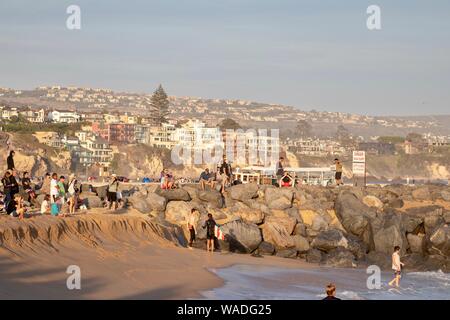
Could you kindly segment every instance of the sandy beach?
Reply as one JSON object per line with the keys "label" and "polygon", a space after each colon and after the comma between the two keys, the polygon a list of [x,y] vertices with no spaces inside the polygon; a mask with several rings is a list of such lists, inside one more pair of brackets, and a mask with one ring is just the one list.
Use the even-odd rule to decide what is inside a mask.
{"label": "sandy beach", "polygon": [[[166,239],[168,231],[156,227],[145,217],[132,214],[117,215],[97,212],[64,218],[57,218],[46,216],[37,216],[22,221],[4,216],[0,217],[1,246],[0,251],[0,299],[176,299],[199,298],[201,291],[221,286],[224,282],[209,270],[238,264],[283,267],[284,268],[311,268],[315,266],[298,260],[269,257],[259,258],[246,255],[226,253],[207,253],[202,250],[181,247]],[[81,270],[81,290],[68,290],[65,282],[69,276],[66,272],[69,265],[78,265]],[[151,226],[144,229],[144,225]]]}

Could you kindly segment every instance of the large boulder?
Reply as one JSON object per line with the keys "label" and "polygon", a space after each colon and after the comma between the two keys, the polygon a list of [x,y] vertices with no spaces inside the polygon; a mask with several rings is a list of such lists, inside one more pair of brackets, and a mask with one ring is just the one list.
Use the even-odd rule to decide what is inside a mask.
{"label": "large boulder", "polygon": [[343,268],[347,268],[356,267],[356,264],[354,255],[348,250],[341,247],[340,247],[333,249],[326,254],[324,259],[323,260],[323,264],[334,267]]}
{"label": "large boulder", "polygon": [[262,255],[272,255],[275,253],[275,249],[274,245],[268,242],[264,241],[259,245],[258,249],[258,253]]}
{"label": "large boulder", "polygon": [[382,252],[370,251],[367,255],[367,260],[370,265],[376,265],[385,270],[391,270],[392,264],[391,257],[392,253],[392,249],[390,253],[391,254],[387,254]]}
{"label": "large boulder", "polygon": [[450,202],[450,190],[442,190],[440,194],[442,199],[445,201]]}
{"label": "large boulder", "polygon": [[293,235],[295,236],[290,236],[293,238],[294,244],[295,249],[299,252],[307,252],[310,248],[310,246],[308,240],[300,235]]}
{"label": "large boulder", "polygon": [[284,258],[290,258],[294,259],[296,258],[298,253],[296,249],[285,249],[277,251],[276,256]]}
{"label": "large boulder", "polygon": [[140,212],[144,214],[152,212],[150,211],[164,212],[166,207],[167,202],[166,198],[160,196],[155,193],[150,193],[147,195],[140,193],[136,193],[127,199],[131,206]]}
{"label": "large boulder", "polygon": [[226,237],[226,241],[228,241],[230,245],[230,251],[233,252],[250,253],[257,249],[263,240],[261,234],[261,232],[257,225],[251,224],[236,220],[236,221],[229,222],[221,226],[221,229],[224,233]]}
{"label": "large boulder", "polygon": [[402,219],[402,224],[406,232],[411,233],[417,234],[420,230],[424,221],[424,219],[420,217],[416,216],[405,213],[401,215]]}
{"label": "large boulder", "polygon": [[277,223],[284,226],[286,230],[289,235],[293,234],[297,221],[296,219],[289,216],[267,216],[265,219],[265,223],[263,224],[270,223]]}
{"label": "large boulder", "polygon": [[100,186],[96,186],[92,188],[93,192],[97,194],[97,196],[101,198],[102,199],[107,199],[108,185],[102,185]]}
{"label": "large boulder", "polygon": [[156,188],[155,193],[167,199],[167,201],[190,201],[191,199],[190,195],[189,194],[186,190],[180,188],[167,190],[166,189]]}
{"label": "large boulder", "polygon": [[187,219],[190,213],[192,208],[194,207],[191,203],[183,201],[169,201],[166,207],[165,214],[165,219],[170,222],[175,224],[182,225],[186,224],[187,223]]}
{"label": "large boulder", "polygon": [[370,195],[363,197],[363,203],[369,207],[373,207],[377,209],[382,209],[384,205],[382,201],[376,197],[371,195]]}
{"label": "large boulder", "polygon": [[198,191],[198,198],[202,201],[204,201],[208,203],[213,207],[220,208],[222,208],[224,203],[223,198],[221,193],[215,190],[206,190],[202,191]]}
{"label": "large boulder", "polygon": [[374,236],[375,251],[387,254],[392,253],[395,246],[400,246],[402,252],[404,253],[406,250],[405,236],[404,236],[399,228],[395,225],[390,226],[379,230]]}
{"label": "large boulder", "polygon": [[282,210],[287,209],[292,207],[292,203],[294,198],[294,193],[293,189],[289,188],[278,188],[273,187],[273,188],[265,188],[264,198],[267,205],[270,209],[277,209]]}
{"label": "large boulder", "polygon": [[343,226],[348,233],[358,236],[362,240],[371,248],[373,245],[373,234],[371,224],[370,222],[376,218],[376,213],[370,208],[363,203],[352,193],[346,191],[339,193],[339,194],[336,200],[335,207],[336,213]]}
{"label": "large boulder", "polygon": [[264,214],[261,210],[253,209],[248,208],[250,209],[241,209],[237,211],[233,212],[235,216],[237,216],[241,218],[244,222],[256,224],[261,224],[264,220],[265,215]]}
{"label": "large boulder", "polygon": [[445,222],[444,218],[440,215],[435,215],[426,216],[424,219],[425,234],[431,234],[435,229],[439,227],[443,224],[445,224]]}
{"label": "large boulder", "polygon": [[258,189],[258,185],[253,183],[249,183],[245,184],[235,185],[227,189],[227,192],[233,200],[236,200],[243,201],[257,197]]}
{"label": "large boulder", "polygon": [[93,208],[102,208],[104,207],[104,203],[96,194],[92,193],[84,193],[83,198],[82,196],[83,201],[83,205],[84,203],[88,208],[92,209]]}
{"label": "large boulder", "polygon": [[426,185],[425,187],[421,187],[413,191],[412,190],[412,195],[415,200],[423,201],[427,200],[431,200],[431,194],[429,189]]}
{"label": "large boulder", "polygon": [[407,239],[409,244],[410,252],[415,253],[423,255],[425,252],[425,236],[422,234],[414,235],[416,234],[409,233],[411,234],[407,234]]}
{"label": "large boulder", "polygon": [[429,246],[428,250],[430,254],[440,255],[449,258],[450,256],[450,229],[449,225],[445,224],[438,228],[434,230],[434,231],[429,238]]}
{"label": "large boulder", "polygon": [[276,247],[281,249],[286,248],[291,248],[295,246],[294,240],[291,236],[292,231],[288,229],[289,225],[286,222],[279,219],[267,219],[263,225],[262,229],[264,240],[274,244]]}
{"label": "large boulder", "polygon": [[357,260],[365,260],[367,252],[368,252],[368,246],[361,240],[357,237],[351,234],[347,235],[348,245],[347,249],[355,256]]}
{"label": "large boulder", "polygon": [[327,252],[331,251],[333,249],[340,247],[344,248],[348,248],[348,241],[340,230],[334,229],[330,229],[319,233],[317,237],[311,242],[311,246],[316,249],[318,249]]}
{"label": "large boulder", "polygon": [[319,263],[322,261],[323,255],[321,251],[316,249],[311,249],[307,252],[306,257],[306,261],[310,263]]}

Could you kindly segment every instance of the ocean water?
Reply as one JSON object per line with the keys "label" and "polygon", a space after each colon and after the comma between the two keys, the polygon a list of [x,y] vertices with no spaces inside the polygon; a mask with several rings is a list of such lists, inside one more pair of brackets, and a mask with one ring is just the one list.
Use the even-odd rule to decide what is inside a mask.
{"label": "ocean water", "polygon": [[423,299],[436,300],[441,299],[450,300],[450,274],[441,271],[431,272],[404,272],[399,288],[391,288],[387,283],[394,277],[391,272],[381,272],[381,289],[367,289],[367,274],[365,269],[337,269],[333,268],[299,269],[288,269],[249,265],[237,265],[227,268],[209,270],[224,280],[224,286],[202,292],[204,299],[213,299],[228,300],[232,299],[241,300],[250,299],[255,300],[262,299],[298,299],[317,300],[325,297],[324,290],[325,286],[331,282],[337,286],[337,297],[346,300],[402,300]]}

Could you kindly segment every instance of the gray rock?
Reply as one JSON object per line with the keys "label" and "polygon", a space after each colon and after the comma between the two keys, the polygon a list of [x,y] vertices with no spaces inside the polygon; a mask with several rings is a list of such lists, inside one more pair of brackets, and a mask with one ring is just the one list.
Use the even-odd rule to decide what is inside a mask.
{"label": "gray rock", "polygon": [[199,191],[198,194],[198,198],[203,201],[207,202],[216,208],[222,208],[224,203],[222,199],[222,194],[219,192],[215,190],[205,190],[203,191]]}
{"label": "gray rock", "polygon": [[429,246],[428,251],[430,254],[439,255],[446,257],[450,257],[450,229],[449,225],[445,224],[438,227],[440,228],[435,229],[433,233],[429,236]]}
{"label": "gray rock", "polygon": [[433,215],[425,217],[424,221],[425,233],[427,234],[431,234],[435,229],[439,227],[443,224],[445,224],[445,221],[443,217],[439,215]]}
{"label": "gray rock", "polygon": [[294,238],[293,239],[295,249],[299,252],[304,253],[302,252],[307,252],[310,248],[310,246],[308,240],[300,235],[295,235],[290,237]]}
{"label": "gray rock", "polygon": [[380,230],[375,234],[374,238],[375,250],[382,253],[388,254],[392,254],[394,246],[400,246],[402,253],[406,252],[407,244],[405,240],[405,236],[402,233],[398,226],[392,225],[388,227]]}
{"label": "gray rock", "polygon": [[94,194],[90,194],[88,195],[84,195],[83,198],[83,203],[89,208],[102,208],[104,207],[104,203],[99,197]]}
{"label": "gray rock", "polygon": [[190,201],[191,199],[188,192],[186,190],[182,189],[175,189],[167,190],[159,188],[155,189],[155,193],[165,198],[169,201]]}
{"label": "gray rock", "polygon": [[282,249],[284,250],[277,251],[276,256],[286,258],[296,258],[298,253],[296,249]]}
{"label": "gray rock", "polygon": [[246,200],[251,199],[256,197],[258,192],[258,185],[253,183],[248,183],[246,184],[242,184],[233,186],[227,189],[227,192],[233,200],[245,201]]}
{"label": "gray rock", "polygon": [[391,259],[392,251],[390,255],[385,253],[380,252],[370,251],[366,256],[368,263],[372,265],[372,264],[376,265],[382,269],[385,270],[391,270],[392,262],[391,264]]}
{"label": "gray rock", "polygon": [[373,245],[373,234],[370,222],[376,218],[376,212],[362,203],[355,195],[346,191],[342,191],[338,196],[335,204],[336,214],[346,231],[358,237],[366,243],[371,249]]}
{"label": "gray rock", "polygon": [[306,257],[306,261],[310,263],[320,263],[322,260],[322,252],[319,250],[315,249],[311,249],[307,252]]}
{"label": "gray rock", "polygon": [[368,249],[367,245],[354,235],[347,235],[348,244],[348,248],[347,248],[355,257],[358,261],[365,260]]}
{"label": "gray rock", "polygon": [[262,255],[272,255],[275,253],[275,249],[274,245],[268,242],[264,241],[259,245],[258,249],[258,253]]}
{"label": "gray rock", "polygon": [[297,224],[294,231],[294,235],[299,235],[305,237],[307,236],[306,227],[303,223],[297,223]]}
{"label": "gray rock", "polygon": [[425,187],[421,187],[417,189],[412,192],[412,195],[414,199],[422,201],[427,200],[431,200],[431,194],[429,189],[426,185]]}
{"label": "gray rock", "polygon": [[257,225],[253,224],[248,224],[241,221],[234,221],[224,224],[221,228],[226,236],[226,240],[230,243],[230,251],[233,252],[251,253],[257,248],[263,240],[261,234],[261,232]]}
{"label": "gray rock", "polygon": [[289,188],[277,188],[274,187],[265,189],[264,198],[267,205],[270,209],[277,209],[282,210],[287,209],[292,207],[292,203],[294,198],[294,193],[293,189]]}
{"label": "gray rock", "polygon": [[331,230],[324,231],[318,234],[318,236],[311,242],[311,246],[316,249],[318,249],[327,252],[339,247],[348,248],[348,242],[341,231],[336,229],[329,229]]}
{"label": "gray rock", "polygon": [[326,254],[323,260],[323,263],[328,266],[336,267],[341,268],[349,268],[356,267],[356,263],[354,255],[348,250],[341,247],[340,247],[330,251],[328,254]]}
{"label": "gray rock", "polygon": [[425,238],[423,234],[416,235],[411,233],[412,234],[407,234],[407,239],[409,244],[410,252],[415,253],[423,255],[425,252]]}

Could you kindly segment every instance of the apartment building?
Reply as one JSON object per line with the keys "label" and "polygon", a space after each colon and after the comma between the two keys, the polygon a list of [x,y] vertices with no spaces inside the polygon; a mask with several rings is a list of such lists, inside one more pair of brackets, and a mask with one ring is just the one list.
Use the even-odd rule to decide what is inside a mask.
{"label": "apartment building", "polygon": [[59,123],[75,123],[80,121],[80,116],[77,112],[73,111],[67,111],[53,110],[48,113],[48,120],[52,122]]}

